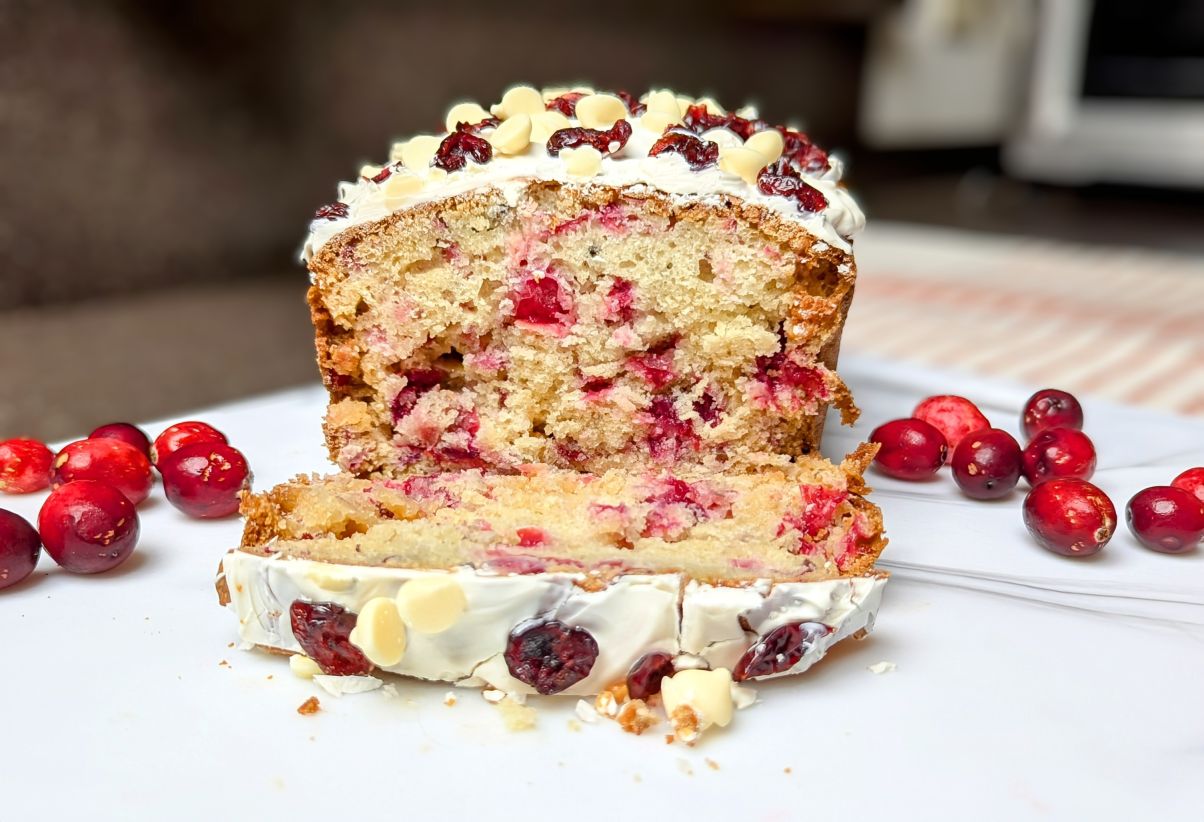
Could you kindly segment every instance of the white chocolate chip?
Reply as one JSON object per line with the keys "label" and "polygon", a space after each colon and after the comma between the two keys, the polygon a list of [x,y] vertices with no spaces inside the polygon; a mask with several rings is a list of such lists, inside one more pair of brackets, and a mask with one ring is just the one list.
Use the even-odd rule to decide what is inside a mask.
{"label": "white chocolate chip", "polygon": [[509,89],[504,93],[500,103],[490,107],[493,115],[506,120],[518,114],[524,114],[531,115],[545,110],[544,99],[539,91],[530,86],[516,86]]}
{"label": "white chocolate chip", "polygon": [[709,97],[704,97],[697,100],[697,105],[703,105],[708,113],[715,115],[724,115],[728,112],[713,99]]}
{"label": "white chocolate chip", "polygon": [[404,143],[399,152],[401,160],[405,167],[415,171],[423,171],[428,169],[443,139],[432,135],[419,135]]}
{"label": "white chocolate chip", "polygon": [[293,654],[289,659],[289,667],[293,674],[302,679],[311,679],[316,675],[322,673],[320,666],[314,660],[303,654]]}
{"label": "white chocolate chip", "polygon": [[405,202],[408,198],[422,189],[423,185],[423,179],[406,171],[396,170],[381,186],[386,208],[395,209]]}
{"label": "white chocolate chip", "polygon": [[526,150],[531,141],[532,123],[530,114],[524,113],[518,113],[512,115],[494,130],[487,139],[498,152],[509,155],[520,154]]}
{"label": "white chocolate chip", "polygon": [[356,645],[373,664],[382,667],[390,667],[400,662],[406,649],[406,630],[394,599],[386,597],[376,597],[365,603],[358,616],[356,625],[349,637],[352,644]]}
{"label": "white chocolate chip", "polygon": [[476,124],[491,117],[491,114],[478,104],[473,102],[464,102],[453,106],[448,113],[445,122],[448,133],[454,131],[458,123]]}
{"label": "white chocolate chip", "polygon": [[559,156],[564,160],[568,174],[580,177],[591,177],[597,174],[601,167],[602,154],[596,149],[591,146],[581,146],[583,147],[562,149]]}
{"label": "white chocolate chip", "polygon": [[641,127],[658,134],[662,134],[668,127],[681,124],[681,116],[675,111],[671,114],[661,111],[655,111],[649,110],[639,120]]}
{"label": "white chocolate chip", "polygon": [[530,137],[531,142],[545,143],[555,131],[571,127],[571,120],[559,111],[544,111],[539,113],[531,115],[532,129]]}
{"label": "white chocolate chip", "polygon": [[682,706],[688,707],[698,717],[700,730],[712,725],[725,726],[730,723],[733,713],[733,703],[731,689],[732,681],[730,671],[721,668],[712,671],[693,669],[680,671],[662,681],[661,694],[666,713],[671,716]]}
{"label": "white chocolate chip", "polygon": [[648,112],[657,112],[671,115],[679,120],[682,113],[678,104],[678,98],[669,90],[657,90],[646,94],[644,101]]}
{"label": "white chocolate chip", "polygon": [[753,133],[744,143],[745,148],[759,152],[766,158],[767,164],[775,162],[779,159],[784,148],[784,140],[780,132],[775,129],[770,129]]}
{"label": "white chocolate chip", "polygon": [[738,135],[726,128],[722,127],[708,129],[701,135],[701,139],[705,141],[715,142],[721,149],[727,148],[744,147],[743,141]]}
{"label": "white chocolate chip", "polygon": [[575,110],[576,116],[581,125],[587,128],[603,130],[611,128],[616,121],[627,118],[628,114],[626,106],[621,99],[615,96],[606,94],[591,94],[582,98],[577,102]]}
{"label": "white chocolate chip", "polygon": [[734,111],[735,115],[744,119],[753,120],[758,119],[759,115],[758,109],[749,103]]}
{"label": "white chocolate chip", "polygon": [[417,577],[400,587],[396,599],[397,610],[401,618],[413,629],[424,634],[435,634],[445,631],[459,620],[467,608],[467,599],[460,584],[453,578],[447,575]]}
{"label": "white chocolate chip", "polygon": [[725,148],[721,146],[718,163],[722,171],[738,176],[751,185],[756,185],[758,173],[767,165],[765,156],[756,151],[742,147]]}
{"label": "white chocolate chip", "polygon": [[324,570],[314,569],[305,574],[307,580],[321,589],[328,592],[344,592],[350,590],[356,582],[354,576]]}

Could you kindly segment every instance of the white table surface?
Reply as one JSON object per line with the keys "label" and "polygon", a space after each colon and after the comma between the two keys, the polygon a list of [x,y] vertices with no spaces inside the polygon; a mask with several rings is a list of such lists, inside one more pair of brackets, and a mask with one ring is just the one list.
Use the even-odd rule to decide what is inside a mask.
{"label": "white table surface", "polygon": [[[0,819],[486,818],[531,820],[620,819],[1204,819],[1204,626],[1192,599],[1204,598],[1204,555],[1165,557],[1143,551],[1122,531],[1096,563],[1078,563],[1042,553],[1025,537],[1019,518],[1020,495],[986,506],[959,498],[950,480],[913,486],[873,476],[892,541],[884,558],[900,564],[870,640],[844,643],[804,677],[757,686],[762,700],[693,749],[663,744],[664,727],[635,738],[608,722],[573,729],[572,699],[533,699],[539,717],[536,731],[506,732],[496,709],[468,690],[453,708],[442,704],[448,687],[397,679],[398,697],[376,692],[336,698],[291,675],[282,658],[234,649],[234,616],[218,608],[211,582],[219,557],[238,540],[238,520],[205,523],[184,519],[157,493],[142,507],[143,537],[132,560],[108,576],[76,577],[57,570],[46,556],[31,580],[0,594],[3,658],[0,680]],[[1101,449],[1100,483],[1122,507],[1129,494],[1204,460],[1204,424],[1088,402],[1088,427]],[[258,488],[325,465],[317,424],[324,395],[316,386],[196,414],[225,430],[253,463]],[[974,395],[994,421],[1012,429],[1023,388],[850,357],[842,367],[866,414],[853,433],[832,426],[825,450],[836,453],[884,419],[904,414],[926,393],[951,392]],[[1143,602],[1176,601],[1168,618],[1130,617],[1118,590],[1129,576],[1140,582]],[[0,504],[33,519],[44,495],[0,499]],[[1077,582],[1086,598],[1059,601],[1057,579]],[[321,698],[322,712],[305,718],[294,711],[311,694]],[[1013,569],[1029,582],[1012,588],[997,578]],[[866,666],[885,659],[899,669],[876,676]],[[971,524],[951,529],[942,512]],[[966,567],[949,567],[961,545]]]}

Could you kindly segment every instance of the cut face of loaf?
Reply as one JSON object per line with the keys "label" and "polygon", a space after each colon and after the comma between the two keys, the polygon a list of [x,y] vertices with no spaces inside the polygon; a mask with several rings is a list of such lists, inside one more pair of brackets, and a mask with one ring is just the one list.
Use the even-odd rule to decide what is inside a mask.
{"label": "cut face of loaf", "polygon": [[680,200],[646,189],[530,182],[507,192],[491,187],[413,207],[339,233],[309,262],[315,280],[310,295],[321,373],[332,398],[324,428],[333,460],[351,473],[397,475],[474,468],[513,471],[530,462],[599,473],[615,467],[665,469],[687,464],[725,470],[779,464],[817,448],[827,405],[834,402],[850,422],[856,411],[833,368],[854,282],[852,258],[775,213],[728,196]]}
{"label": "cut face of loaf", "polygon": [[433,569],[467,566],[500,574],[584,572],[604,580],[617,574],[678,572],[710,582],[825,579],[869,571],[884,545],[879,510],[865,499],[860,474],[863,452],[838,467],[818,458],[802,458],[799,463],[754,474],[702,475],[660,472],[634,473],[616,470],[594,475],[547,467],[529,468],[522,474],[501,475],[472,470],[413,476],[401,480],[359,479],[343,475],[314,480],[300,479],[247,499],[242,510],[247,519],[243,552],[354,565]]}

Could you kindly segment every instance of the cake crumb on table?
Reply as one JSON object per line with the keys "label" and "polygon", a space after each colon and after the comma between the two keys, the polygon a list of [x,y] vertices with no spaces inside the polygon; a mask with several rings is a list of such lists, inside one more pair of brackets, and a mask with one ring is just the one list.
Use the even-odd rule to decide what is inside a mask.
{"label": "cake crumb on table", "polygon": [[320,701],[315,697],[311,696],[300,705],[297,709],[297,713],[304,715],[312,715],[316,713],[320,710]]}
{"label": "cake crumb on table", "polygon": [[712,770],[718,771],[720,769],[720,765],[716,761],[709,758],[705,758],[704,760],[707,766]]}
{"label": "cake crumb on table", "polygon": [[867,667],[868,670],[875,674],[883,674],[897,670],[897,666],[895,663],[887,661],[881,661],[868,666]]}
{"label": "cake crumb on table", "polygon": [[496,706],[501,713],[506,729],[512,731],[521,731],[533,729],[536,725],[537,717],[536,711],[531,707],[520,703],[506,695],[501,701],[497,702]]}
{"label": "cake crumb on table", "polygon": [[451,707],[457,704],[457,698],[454,693],[449,691],[444,695],[443,702],[445,706]]}

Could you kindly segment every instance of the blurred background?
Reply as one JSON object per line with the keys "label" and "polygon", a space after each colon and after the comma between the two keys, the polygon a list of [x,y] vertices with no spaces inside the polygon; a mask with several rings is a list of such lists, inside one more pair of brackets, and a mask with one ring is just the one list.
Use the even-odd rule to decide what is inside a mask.
{"label": "blurred background", "polygon": [[612,0],[598,7],[567,3],[234,1],[78,2],[0,0],[0,149],[5,159],[0,220],[0,436],[65,437],[113,419],[146,419],[316,379],[298,249],[312,211],[365,162],[382,162],[394,137],[438,129],[448,104],[463,97],[489,104],[514,82],[550,85],[578,81],[640,93],[653,85],[714,96],[730,108],[753,101],[770,121],[800,121],[819,143],[839,152],[872,225],[857,245],[861,277],[845,350],[1048,383],[1188,414],[1204,411],[1204,0],[754,0],[660,4]]}

